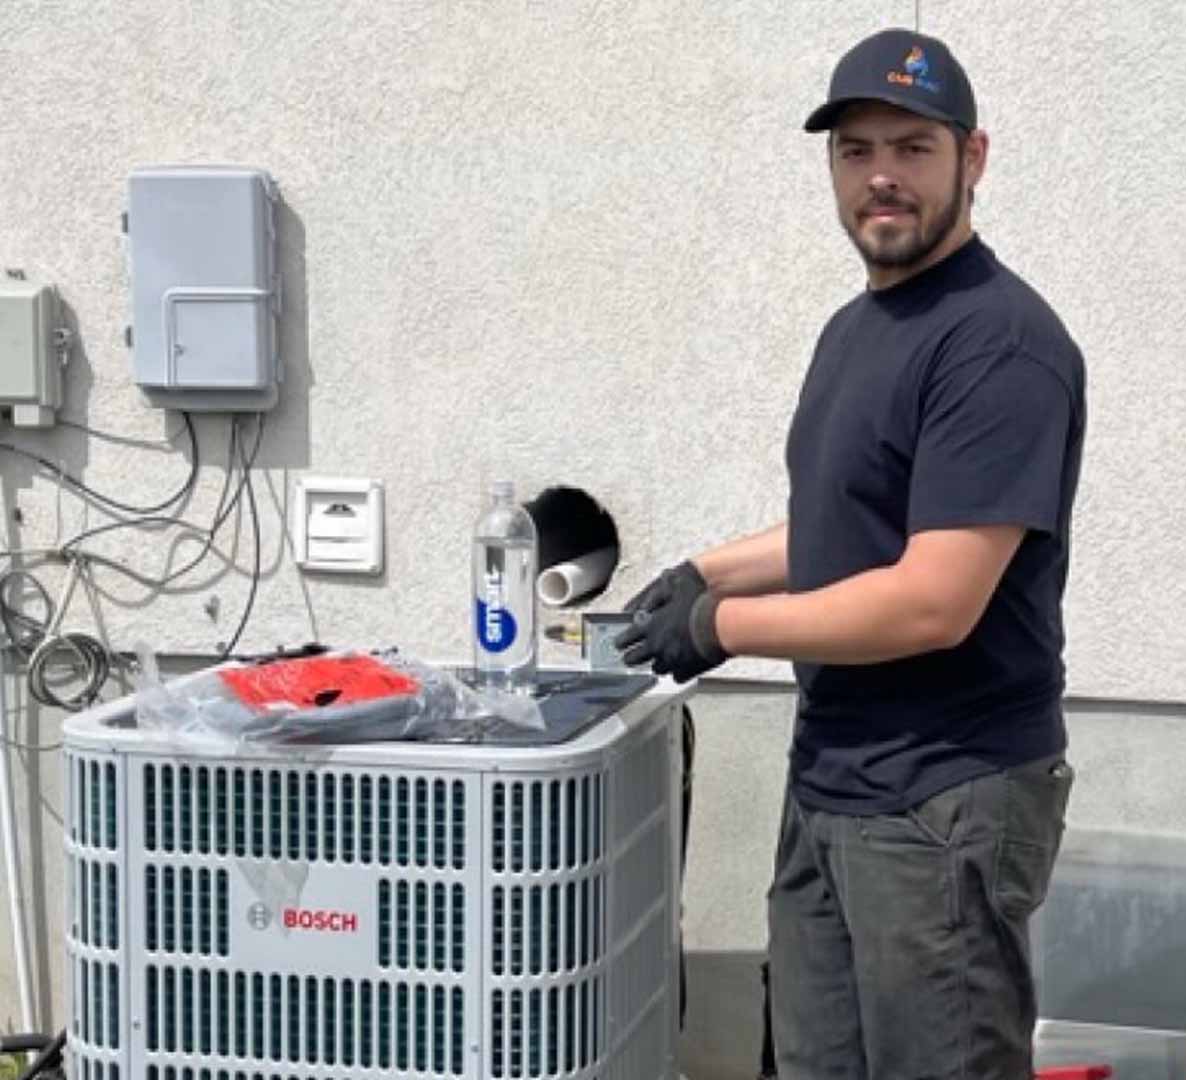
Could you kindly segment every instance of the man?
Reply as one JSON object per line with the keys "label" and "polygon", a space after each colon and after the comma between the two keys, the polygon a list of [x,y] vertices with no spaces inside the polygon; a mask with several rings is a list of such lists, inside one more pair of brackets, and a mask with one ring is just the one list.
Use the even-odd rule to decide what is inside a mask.
{"label": "man", "polygon": [[627,660],[686,681],[737,655],[793,659],[799,694],[786,800],[769,903],[773,1023],[780,1078],[881,1080],[1021,1080],[1032,1075],[1031,1043],[1036,1014],[1028,946],[1028,919],[1043,898],[1059,842],[1072,773],[1065,761],[1061,606],[1085,418],[1083,358],[1056,316],[1035,292],[999,262],[971,228],[972,192],[985,171],[988,149],[966,73],[941,41],[903,30],[887,30],[857,44],[836,65],[827,101],[807,118],[807,131],[828,131],[830,172],[840,220],[865,263],[869,287],[833,316],[821,334],[791,422],[786,454],[791,488],[788,521],[667,570],[628,605],[636,620],[618,640]]}

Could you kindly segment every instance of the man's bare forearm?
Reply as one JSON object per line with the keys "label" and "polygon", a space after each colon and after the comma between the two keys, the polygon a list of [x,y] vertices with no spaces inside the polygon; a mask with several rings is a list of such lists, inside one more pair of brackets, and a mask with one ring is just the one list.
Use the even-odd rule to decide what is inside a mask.
{"label": "man's bare forearm", "polygon": [[925,532],[912,536],[901,559],[893,565],[871,569],[811,591],[762,596],[733,596],[723,600],[715,612],[715,628],[720,645],[729,653],[834,664],[872,664],[959,645],[977,624],[1025,532],[1021,527],[1005,525]]}
{"label": "man's bare forearm", "polygon": [[754,596],[786,591],[787,583],[787,546],[788,524],[784,522],[761,532],[736,539],[702,554],[692,560],[713,592],[727,597]]}

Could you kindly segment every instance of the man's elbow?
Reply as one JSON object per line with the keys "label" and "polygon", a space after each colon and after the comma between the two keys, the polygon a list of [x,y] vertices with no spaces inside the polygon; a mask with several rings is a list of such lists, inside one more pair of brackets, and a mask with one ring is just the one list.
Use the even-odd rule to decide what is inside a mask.
{"label": "man's elbow", "polygon": [[920,622],[919,632],[923,642],[923,651],[935,651],[953,649],[964,643],[971,634],[979,620],[980,612],[972,614],[950,607],[940,607],[926,613]]}

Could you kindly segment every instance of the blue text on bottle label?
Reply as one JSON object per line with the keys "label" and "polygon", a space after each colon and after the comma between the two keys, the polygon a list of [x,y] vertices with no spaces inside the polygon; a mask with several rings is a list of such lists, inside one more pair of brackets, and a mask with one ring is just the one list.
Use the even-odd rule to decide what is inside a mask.
{"label": "blue text on bottle label", "polygon": [[504,608],[491,606],[479,598],[476,603],[476,629],[479,642],[484,650],[493,653],[503,652],[513,644],[517,636],[517,624],[511,613]]}

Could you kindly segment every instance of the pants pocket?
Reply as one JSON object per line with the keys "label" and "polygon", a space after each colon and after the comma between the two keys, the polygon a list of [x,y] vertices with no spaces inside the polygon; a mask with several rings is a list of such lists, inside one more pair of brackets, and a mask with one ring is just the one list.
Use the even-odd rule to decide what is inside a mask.
{"label": "pants pocket", "polygon": [[914,844],[926,847],[947,848],[955,841],[958,826],[967,811],[972,781],[966,781],[941,792],[919,804],[900,812],[858,818],[858,828],[865,841],[887,844]]}
{"label": "pants pocket", "polygon": [[998,909],[1008,918],[1028,918],[1044,900],[1065,825],[1065,816],[1074,774],[1072,767],[1060,757],[1030,764],[1009,770],[1005,774],[1004,825],[998,842],[993,893]]}

